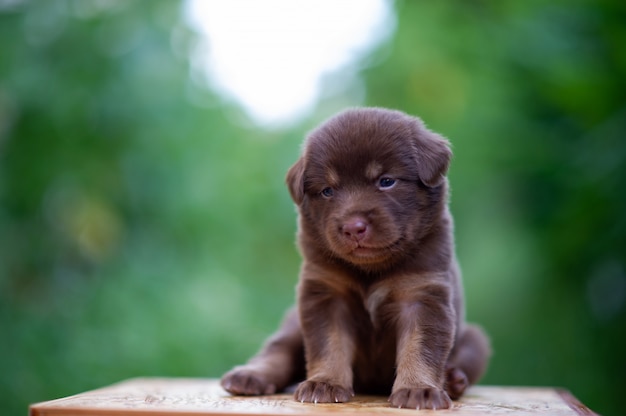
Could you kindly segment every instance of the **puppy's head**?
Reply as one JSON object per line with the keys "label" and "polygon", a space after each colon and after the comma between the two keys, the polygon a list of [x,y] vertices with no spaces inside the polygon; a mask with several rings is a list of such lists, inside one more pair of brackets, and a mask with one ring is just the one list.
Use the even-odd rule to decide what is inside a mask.
{"label": "puppy's head", "polygon": [[445,176],[451,155],[448,143],[444,138],[428,130],[420,120],[397,111],[374,108],[350,109],[333,117],[311,132],[306,140],[302,156],[288,171],[287,182],[291,196],[299,208],[301,244],[314,246],[327,254],[361,267],[371,267],[388,263],[411,253],[407,252],[436,226],[445,203],[447,189]]}

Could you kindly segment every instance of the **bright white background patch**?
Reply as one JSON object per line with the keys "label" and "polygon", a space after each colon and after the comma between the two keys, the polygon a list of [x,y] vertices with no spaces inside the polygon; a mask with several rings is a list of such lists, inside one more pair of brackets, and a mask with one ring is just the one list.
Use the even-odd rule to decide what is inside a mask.
{"label": "bright white background patch", "polygon": [[320,94],[321,79],[326,74],[337,71],[351,71],[341,76],[348,81],[357,74],[354,65],[395,30],[395,17],[391,2],[383,0],[186,0],[185,11],[188,21],[206,40],[195,53],[195,62],[205,71],[209,85],[224,97],[237,99],[254,121],[265,125],[286,123],[306,115],[315,104]]}

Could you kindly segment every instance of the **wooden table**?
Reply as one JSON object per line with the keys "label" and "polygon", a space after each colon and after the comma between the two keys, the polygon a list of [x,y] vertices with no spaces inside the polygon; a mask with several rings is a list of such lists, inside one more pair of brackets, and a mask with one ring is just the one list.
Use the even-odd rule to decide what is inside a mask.
{"label": "wooden table", "polygon": [[[410,409],[397,409],[389,407],[385,396],[356,396],[350,402],[341,404],[307,404],[294,401],[291,394],[283,394],[253,397],[235,397],[222,390],[217,379],[161,378],[138,378],[128,380],[111,386],[60,399],[30,405],[30,416],[142,416],[150,414],[162,416],[237,415],[346,415],[392,415],[435,414],[434,411],[417,411]],[[435,411],[437,415],[453,414],[458,416],[473,415],[531,415],[542,414],[554,416],[565,415],[595,415],[565,390],[550,388],[475,386],[468,390],[462,399],[454,403],[452,409]]]}

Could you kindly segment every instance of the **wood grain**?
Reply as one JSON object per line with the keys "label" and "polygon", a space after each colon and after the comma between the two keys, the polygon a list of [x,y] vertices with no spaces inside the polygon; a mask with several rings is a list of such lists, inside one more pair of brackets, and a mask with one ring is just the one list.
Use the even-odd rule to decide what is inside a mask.
{"label": "wood grain", "polygon": [[[64,398],[36,404],[30,406],[30,416],[137,416],[151,414],[160,416],[237,415],[340,415],[347,414],[370,415],[403,415],[418,414],[413,409],[396,409],[389,407],[386,397],[357,395],[350,402],[341,404],[315,404],[299,403],[289,394],[249,397],[235,397],[230,395],[219,386],[219,381],[213,379],[159,378],[139,378],[125,381],[108,387]],[[526,415],[547,414],[555,416],[566,415],[595,414],[562,389],[544,388],[476,386],[470,388],[462,399],[454,403],[452,409],[436,411],[437,415],[443,416],[452,413],[458,416],[481,415]],[[420,411],[419,414],[434,414],[433,411]]]}

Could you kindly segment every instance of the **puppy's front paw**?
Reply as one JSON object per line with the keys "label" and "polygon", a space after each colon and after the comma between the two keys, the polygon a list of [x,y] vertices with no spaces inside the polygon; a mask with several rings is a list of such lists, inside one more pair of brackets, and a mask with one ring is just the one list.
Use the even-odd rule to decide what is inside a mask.
{"label": "puppy's front paw", "polygon": [[232,394],[239,395],[253,395],[274,394],[276,391],[276,386],[272,383],[261,373],[242,367],[238,367],[225,374],[221,380],[221,386],[226,390]]}
{"label": "puppy's front paw", "polygon": [[294,396],[296,400],[301,402],[324,403],[336,403],[349,401],[349,400],[354,394],[351,388],[335,385],[325,382],[308,380],[299,384]]}
{"label": "puppy's front paw", "polygon": [[400,389],[392,393],[389,399],[391,406],[399,408],[427,409],[431,409],[435,410],[440,409],[448,409],[451,405],[451,400],[445,391],[439,389],[427,387],[427,388]]}

